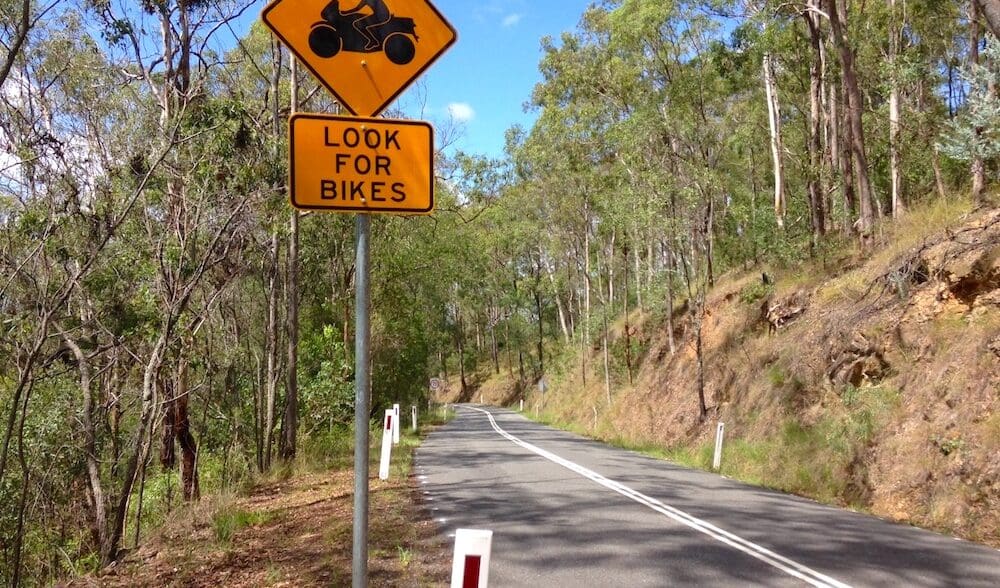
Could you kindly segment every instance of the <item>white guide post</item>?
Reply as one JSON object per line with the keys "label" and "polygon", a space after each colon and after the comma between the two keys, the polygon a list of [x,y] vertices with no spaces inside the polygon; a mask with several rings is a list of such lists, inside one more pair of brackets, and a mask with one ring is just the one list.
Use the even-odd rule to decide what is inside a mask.
{"label": "white guide post", "polygon": [[492,531],[482,530],[457,529],[455,539],[455,547],[452,574],[451,588],[487,588],[492,537]]}
{"label": "white guide post", "polygon": [[521,399],[520,402],[519,412],[523,412],[524,410],[524,399]]}
{"label": "white guide post", "polygon": [[392,439],[393,445],[398,445],[400,441],[400,404],[394,404],[393,409],[394,417],[393,422]]}
{"label": "white guide post", "polygon": [[389,470],[392,446],[392,437],[396,419],[393,410],[386,410],[384,418],[383,432],[379,473],[380,480],[387,480],[389,477]]}
{"label": "white guide post", "polygon": [[724,428],[725,426],[723,422],[718,422],[717,429],[713,465],[713,470],[718,471],[721,467],[722,450],[724,434]]}
{"label": "white guide post", "polygon": [[412,428],[412,432],[416,432],[418,428],[417,421],[417,408],[415,405],[411,406]]}

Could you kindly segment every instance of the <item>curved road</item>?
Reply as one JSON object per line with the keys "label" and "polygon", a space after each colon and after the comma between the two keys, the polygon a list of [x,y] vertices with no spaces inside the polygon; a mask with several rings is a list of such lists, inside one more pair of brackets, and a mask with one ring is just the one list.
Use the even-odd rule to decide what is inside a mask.
{"label": "curved road", "polygon": [[416,471],[432,514],[450,535],[457,528],[491,529],[494,533],[489,585],[498,587],[725,586],[1000,586],[1000,551],[938,534],[823,505],[808,500],[746,485],[706,472],[691,470],[541,426],[507,410],[468,405],[459,407],[456,419],[431,434],[416,454]]}

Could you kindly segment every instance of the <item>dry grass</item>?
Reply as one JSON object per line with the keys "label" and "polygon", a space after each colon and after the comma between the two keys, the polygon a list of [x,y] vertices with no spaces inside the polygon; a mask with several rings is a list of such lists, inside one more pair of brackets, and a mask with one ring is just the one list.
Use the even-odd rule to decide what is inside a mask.
{"label": "dry grass", "polygon": [[[853,303],[859,300],[875,278],[879,276],[890,263],[906,252],[925,243],[929,238],[943,230],[951,230],[967,221],[974,205],[968,198],[954,197],[943,200],[938,199],[925,206],[914,208],[905,217],[884,226],[883,233],[879,238],[880,244],[873,256],[866,257],[855,248],[852,257],[863,264],[839,277],[824,281],[817,294],[820,301],[824,303],[847,302]],[[809,284],[795,284],[803,288]],[[822,276],[823,272],[814,275]]]}
{"label": "dry grass", "polygon": [[879,267],[906,250],[922,244],[926,240],[946,230],[953,230],[968,221],[974,209],[974,203],[965,196],[954,196],[947,199],[937,199],[925,205],[912,209],[901,219],[896,220],[889,224],[881,243],[879,253],[871,259],[871,263]]}
{"label": "dry grass", "polygon": [[[145,547],[127,556],[122,563],[98,577],[74,581],[73,586],[179,586],[187,587],[242,586],[337,586],[350,585],[353,489],[353,473],[349,468],[323,472],[294,472],[284,480],[259,485],[246,497],[224,496],[210,497],[195,506],[178,511]],[[395,453],[390,481],[371,480],[369,576],[371,586],[429,586],[445,584],[450,568],[448,549],[419,503],[419,491],[409,473],[413,449],[420,443],[416,435],[403,435],[399,452]]]}

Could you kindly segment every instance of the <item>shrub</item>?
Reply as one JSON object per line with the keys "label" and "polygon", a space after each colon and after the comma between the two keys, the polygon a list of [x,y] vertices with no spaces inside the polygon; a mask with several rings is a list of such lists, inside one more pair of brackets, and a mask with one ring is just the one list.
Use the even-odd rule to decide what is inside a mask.
{"label": "shrub", "polygon": [[745,304],[751,305],[766,298],[774,293],[774,288],[772,284],[766,284],[761,281],[755,281],[742,289],[739,294],[740,300]]}
{"label": "shrub", "polygon": [[232,510],[228,507],[223,507],[213,515],[213,527],[215,536],[218,542],[223,543],[229,543],[236,532],[244,528],[260,525],[266,523],[270,518],[267,513],[259,512],[251,512],[238,509]]}

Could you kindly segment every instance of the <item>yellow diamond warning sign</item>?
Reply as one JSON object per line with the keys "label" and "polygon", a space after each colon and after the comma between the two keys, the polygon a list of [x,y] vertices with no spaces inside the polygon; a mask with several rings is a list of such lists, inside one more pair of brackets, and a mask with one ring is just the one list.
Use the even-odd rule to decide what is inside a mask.
{"label": "yellow diamond warning sign", "polygon": [[426,0],[314,0],[275,0],[263,10],[262,20],[298,58],[334,95],[347,110],[358,116],[373,116],[381,112],[456,41],[457,33],[436,8]]}
{"label": "yellow diamond warning sign", "polygon": [[300,209],[351,212],[413,214],[431,214],[434,205],[433,194],[433,128],[426,122],[353,118],[314,114],[296,114],[290,118],[290,198],[293,206]]}

